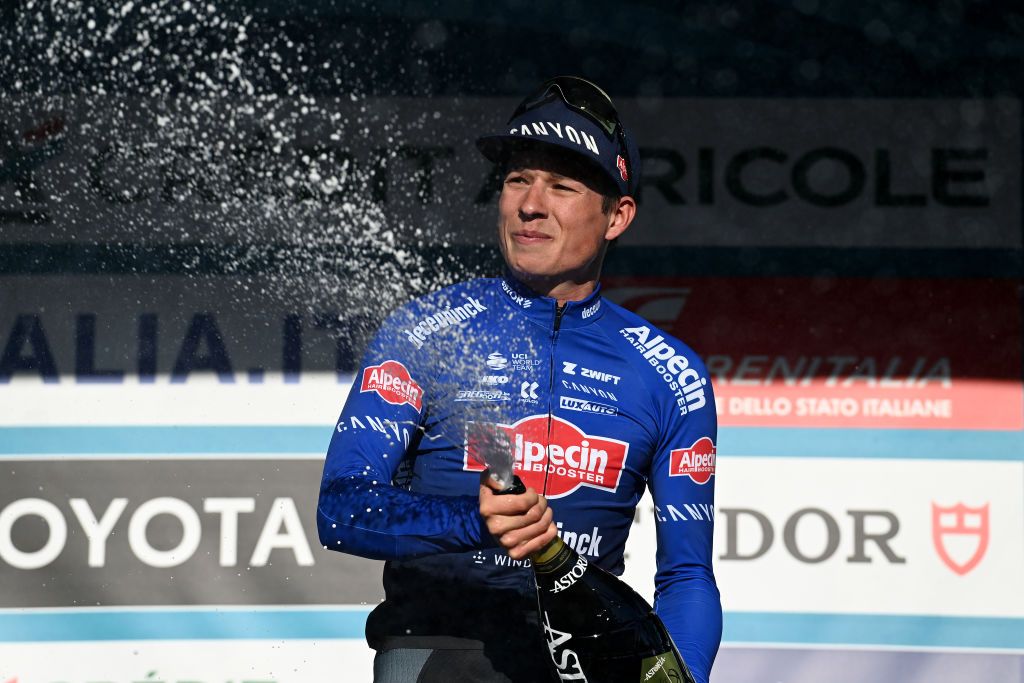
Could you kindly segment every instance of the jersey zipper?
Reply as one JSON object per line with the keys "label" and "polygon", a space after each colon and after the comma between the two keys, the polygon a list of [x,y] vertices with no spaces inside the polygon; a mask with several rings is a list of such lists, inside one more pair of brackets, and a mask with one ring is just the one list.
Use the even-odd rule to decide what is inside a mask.
{"label": "jersey zipper", "polygon": [[[553,400],[554,396],[556,371],[555,364],[555,349],[559,333],[561,322],[567,308],[567,303],[556,304],[556,308],[552,332],[549,359],[548,417],[547,432],[547,445],[546,452],[549,453],[551,438],[553,418]],[[546,495],[548,479],[548,467],[550,463],[546,461],[544,483],[542,493]]]}

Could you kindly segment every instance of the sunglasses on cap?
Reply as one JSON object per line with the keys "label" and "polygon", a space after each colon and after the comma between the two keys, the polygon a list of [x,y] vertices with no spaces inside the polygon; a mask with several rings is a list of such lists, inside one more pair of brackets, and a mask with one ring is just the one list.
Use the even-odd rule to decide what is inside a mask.
{"label": "sunglasses on cap", "polygon": [[609,139],[617,139],[621,150],[621,156],[626,166],[627,177],[632,178],[632,170],[629,165],[624,129],[610,97],[597,85],[583,78],[570,76],[560,76],[547,80],[532,94],[523,100],[510,117],[509,122],[523,114],[560,98],[570,108],[586,117],[598,125],[607,135]]}

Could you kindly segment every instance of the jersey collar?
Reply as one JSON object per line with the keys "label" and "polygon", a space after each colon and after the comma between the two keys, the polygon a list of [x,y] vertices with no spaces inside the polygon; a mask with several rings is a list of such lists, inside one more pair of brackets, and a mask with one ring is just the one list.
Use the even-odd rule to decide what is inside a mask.
{"label": "jersey collar", "polygon": [[[501,294],[510,306],[520,311],[529,318],[540,325],[553,329],[556,316],[557,302],[554,298],[539,295],[507,273],[498,281]],[[559,325],[559,329],[570,329],[585,326],[597,321],[603,315],[605,307],[600,292],[602,286],[598,282],[594,291],[583,300],[567,302]]]}

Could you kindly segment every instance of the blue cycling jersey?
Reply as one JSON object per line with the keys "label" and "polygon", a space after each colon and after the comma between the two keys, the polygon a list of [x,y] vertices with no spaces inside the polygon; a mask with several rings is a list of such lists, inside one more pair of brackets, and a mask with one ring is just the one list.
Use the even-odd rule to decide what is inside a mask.
{"label": "blue cycling jersey", "polygon": [[533,580],[528,561],[512,561],[489,535],[477,510],[480,464],[467,447],[466,424],[484,420],[507,433],[520,479],[548,497],[561,538],[602,568],[621,575],[626,537],[645,486],[653,493],[657,527],[656,609],[698,681],[706,681],[721,638],[721,603],[712,571],[713,501],[717,420],[711,384],[703,363],[691,349],[636,315],[602,298],[599,287],[589,298],[559,307],[553,299],[537,296],[511,277],[475,280],[453,286],[405,305],[389,317],[369,346],[335,430],[326,459],[317,516],[322,545],[330,549],[385,560],[385,601],[369,616],[366,634],[372,647],[444,647],[446,643],[481,642],[484,647],[500,647],[512,636],[536,628]]}

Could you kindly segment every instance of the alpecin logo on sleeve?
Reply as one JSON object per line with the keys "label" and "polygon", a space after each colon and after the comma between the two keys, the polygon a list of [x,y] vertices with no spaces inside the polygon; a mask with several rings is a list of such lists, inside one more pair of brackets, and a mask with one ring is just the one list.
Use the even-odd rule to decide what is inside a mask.
{"label": "alpecin logo on sleeve", "polygon": [[712,440],[708,437],[700,437],[690,448],[674,449],[670,452],[670,469],[669,476],[689,476],[696,484],[706,484],[715,473],[716,463],[716,448]]}
{"label": "alpecin logo on sleeve", "polygon": [[400,362],[393,360],[387,360],[378,365],[366,367],[363,372],[360,388],[360,392],[376,392],[382,399],[391,404],[397,405],[408,404],[412,406],[419,412],[422,408],[423,392],[421,386],[413,379],[405,366]]}

